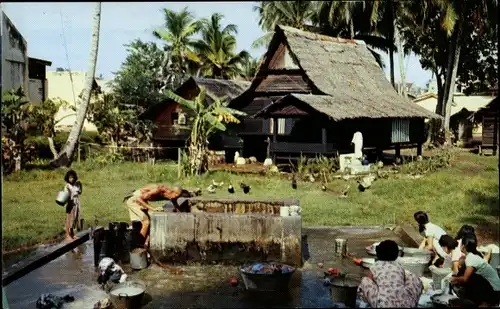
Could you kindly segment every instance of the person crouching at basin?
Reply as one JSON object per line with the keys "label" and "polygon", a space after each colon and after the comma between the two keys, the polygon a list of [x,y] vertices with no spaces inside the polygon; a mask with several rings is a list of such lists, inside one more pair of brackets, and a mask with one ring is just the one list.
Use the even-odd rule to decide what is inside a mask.
{"label": "person crouching at basin", "polygon": [[423,211],[419,211],[414,214],[414,218],[419,226],[419,232],[424,234],[425,238],[420,245],[418,249],[424,249],[429,250],[434,252],[435,254],[432,264],[434,264],[440,257],[442,261],[446,258],[447,254],[439,244],[439,241],[442,236],[447,234],[445,230],[439,226],[430,222],[427,214]]}
{"label": "person crouching at basin", "polygon": [[423,290],[423,285],[420,279],[412,273],[406,271],[397,260],[399,253],[399,248],[395,241],[389,240],[384,240],[376,248],[376,255],[378,260],[371,266],[367,276],[362,278],[361,282],[358,288],[358,294],[364,302],[366,302],[373,308],[411,308],[416,307]]}
{"label": "person crouching at basin", "polygon": [[477,241],[475,235],[467,235],[462,240],[461,250],[465,255],[465,269],[463,275],[452,277],[451,284],[463,287],[463,293],[459,293],[465,298],[472,301],[477,306],[482,307],[495,306],[500,303],[500,279],[496,270],[484,260],[482,254],[477,251]]}
{"label": "person crouching at basin", "polygon": [[132,222],[139,221],[142,223],[142,228],[148,229],[150,225],[150,220],[148,211],[163,211],[162,207],[154,208],[148,204],[152,201],[171,200],[177,210],[178,207],[177,200],[183,193],[183,189],[177,186],[172,188],[162,184],[150,185],[134,191],[126,200],[126,203],[129,210],[130,219]]}
{"label": "person crouching at basin", "polygon": [[[454,238],[448,235],[444,235],[440,238],[439,243],[442,248],[448,255],[449,260],[451,260],[451,269],[454,274],[458,273],[460,269],[464,267],[465,255],[461,250],[462,244],[462,239],[469,236],[476,237],[474,233],[474,229],[470,226],[464,225],[457,234],[458,235]],[[484,255],[483,258],[486,262],[490,262],[491,254],[492,249],[490,248],[487,254]]]}

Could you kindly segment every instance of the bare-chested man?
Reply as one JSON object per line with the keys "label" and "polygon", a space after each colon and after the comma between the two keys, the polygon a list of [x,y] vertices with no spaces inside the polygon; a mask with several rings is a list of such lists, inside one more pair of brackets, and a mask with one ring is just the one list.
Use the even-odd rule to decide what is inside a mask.
{"label": "bare-chested man", "polygon": [[147,246],[148,241],[147,232],[149,231],[150,219],[147,211],[161,211],[163,208],[154,208],[148,203],[152,201],[170,200],[176,208],[178,208],[177,199],[182,196],[184,190],[180,187],[176,186],[172,187],[162,184],[157,184],[155,185],[149,185],[135,191],[132,194],[126,201],[131,221],[141,221],[142,224],[141,233],[145,237]]}

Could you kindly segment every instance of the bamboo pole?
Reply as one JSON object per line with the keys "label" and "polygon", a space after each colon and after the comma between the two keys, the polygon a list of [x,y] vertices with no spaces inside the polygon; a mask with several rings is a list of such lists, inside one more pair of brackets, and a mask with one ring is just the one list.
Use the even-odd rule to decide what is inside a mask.
{"label": "bamboo pole", "polygon": [[181,177],[182,167],[182,151],[180,147],[178,149],[178,179],[182,178]]}

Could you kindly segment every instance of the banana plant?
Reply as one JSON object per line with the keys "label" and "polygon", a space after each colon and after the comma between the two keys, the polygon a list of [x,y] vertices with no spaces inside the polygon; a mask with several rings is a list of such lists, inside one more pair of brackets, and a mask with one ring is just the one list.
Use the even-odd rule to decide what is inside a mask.
{"label": "banana plant", "polygon": [[240,122],[237,116],[246,116],[246,113],[227,107],[226,98],[215,98],[211,104],[207,99],[206,89],[201,86],[200,93],[192,100],[187,100],[179,96],[170,90],[165,91],[166,97],[174,101],[184,108],[189,110],[193,116],[188,121],[192,124],[185,128],[191,130],[190,135],[187,141],[189,152],[189,171],[191,175],[199,175],[208,170],[208,141],[211,135],[217,132],[227,131],[226,124]]}

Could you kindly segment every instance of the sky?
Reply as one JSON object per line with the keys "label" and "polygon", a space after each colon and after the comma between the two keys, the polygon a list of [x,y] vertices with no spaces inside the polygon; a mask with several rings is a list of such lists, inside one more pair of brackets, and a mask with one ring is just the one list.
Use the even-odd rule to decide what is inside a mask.
{"label": "sky", "polygon": [[[109,2],[102,3],[100,38],[96,76],[102,75],[106,79],[113,79],[113,72],[117,71],[127,55],[125,44],[138,38],[144,41],[154,41],[161,43],[152,36],[152,31],[163,25],[163,16],[162,9],[167,8],[177,11],[187,6],[196,18],[207,17],[214,13],[223,13],[225,24],[234,24],[238,26],[237,48],[247,50],[255,57],[260,57],[265,52],[265,48],[251,49],[251,43],[264,34],[258,25],[258,14],[252,10],[254,2],[227,2]],[[52,61],[52,66],[47,69],[54,72],[59,67],[68,68],[74,71],[87,71],[92,25],[92,14],[96,3],[86,2],[26,3],[3,2],[2,8],[28,43],[28,56]],[[413,55],[403,60],[407,69],[406,82],[413,82],[419,86],[424,87],[431,77],[431,72],[422,70],[417,56]],[[385,72],[389,76],[389,59],[386,53],[382,53],[386,65]],[[395,70],[396,80],[399,80],[399,67],[397,55],[395,55]]]}

